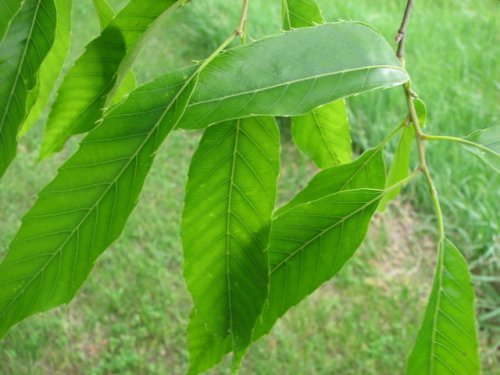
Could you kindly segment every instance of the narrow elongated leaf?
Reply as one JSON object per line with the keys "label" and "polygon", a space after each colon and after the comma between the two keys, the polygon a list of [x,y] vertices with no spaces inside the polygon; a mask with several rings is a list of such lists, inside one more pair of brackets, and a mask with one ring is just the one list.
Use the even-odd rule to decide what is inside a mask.
{"label": "narrow elongated leaf", "polygon": [[468,151],[472,153],[492,169],[498,173],[500,173],[500,125],[499,125],[485,129],[476,131],[465,138],[465,140],[478,144],[482,148],[462,144]]}
{"label": "narrow elongated leaf", "polygon": [[68,73],[60,87],[48,120],[45,138],[42,147],[41,156],[46,157],[61,149],[71,135],[88,131],[94,127],[97,120],[101,118],[103,108],[107,107],[143,44],[142,42],[155,22],[162,15],[169,9],[181,2],[173,0],[132,0],[119,13],[103,31],[99,37],[90,42],[85,51]]}
{"label": "narrow elongated leaf", "polygon": [[14,157],[16,152],[18,130],[27,113],[28,93],[36,86],[38,69],[53,43],[56,24],[56,11],[53,0],[26,0],[22,8],[13,21],[4,40],[0,45],[0,174],[1,178]]}
{"label": "narrow elongated leaf", "polygon": [[54,0],[57,14],[56,23],[55,38],[52,47],[40,67],[39,73],[38,90],[34,90],[29,94],[34,96],[33,101],[35,103],[31,109],[28,116],[24,122],[19,135],[24,135],[41,117],[48,103],[55,84],[61,72],[68,53],[70,43],[71,21],[72,0]]}
{"label": "narrow elongated leaf", "polygon": [[358,189],[338,192],[314,201],[297,205],[275,217],[272,223],[268,251],[270,266],[270,284],[269,295],[254,334],[256,339],[267,333],[279,317],[314,291],[323,283],[331,278],[347,263],[361,243],[366,235],[369,223],[383,195],[383,191],[374,189]]}
{"label": "narrow elongated leaf", "polygon": [[[252,331],[267,294],[267,260],[264,250],[268,240],[268,233],[276,196],[279,167],[279,132],[274,117],[256,117],[222,123],[207,129],[192,160],[189,173],[181,231],[184,250],[184,274],[198,314],[202,316],[209,330],[214,334],[221,337],[230,336],[237,363],[243,350],[250,344]],[[193,360],[198,357],[197,353],[192,353]],[[199,367],[199,363],[192,363],[194,367]]]}
{"label": "narrow elongated leaf", "polygon": [[437,266],[430,297],[423,321],[414,346],[408,361],[406,375],[475,375],[480,373],[480,367],[475,319],[474,294],[472,283],[467,264],[460,252],[450,241],[444,239],[439,245]]}
{"label": "narrow elongated leaf", "polygon": [[317,108],[301,116],[296,116],[292,118],[292,132],[294,141],[298,148],[311,158],[319,168],[326,168],[341,164],[347,163],[352,160],[352,143],[346,105],[345,100],[341,99]]}
{"label": "narrow elongated leaf", "polygon": [[21,8],[23,0],[2,0],[0,3],[0,43],[2,42],[3,38],[9,27],[12,21],[17,14],[17,13]]}
{"label": "narrow elongated leaf", "polygon": [[269,331],[279,317],[336,274],[352,256],[365,237],[370,220],[384,193],[381,189],[385,184],[385,169],[380,149],[374,149],[367,152],[355,162],[331,168],[319,173],[303,191],[277,212],[272,222],[268,250],[270,281],[269,295],[254,334],[255,340]]}
{"label": "narrow elongated leaf", "polygon": [[284,30],[289,30],[293,28],[297,28],[313,26],[315,25],[324,23],[324,19],[318,6],[315,0],[282,0],[282,22]]}
{"label": "narrow elongated leaf", "polygon": [[[413,126],[409,125],[404,128],[399,140],[392,162],[390,166],[387,178],[386,187],[388,188],[402,180],[409,175],[411,156],[415,139],[415,131]],[[384,196],[379,207],[379,211],[384,211],[388,203],[398,196],[398,195],[402,188],[397,188],[392,190]]]}
{"label": "narrow elongated leaf", "polygon": [[[361,24],[348,22],[341,22],[294,30],[231,49],[217,58],[200,74],[199,83],[180,126],[187,129],[201,128],[214,123],[254,115],[280,115],[284,116],[301,115],[318,106],[341,98],[371,90],[396,86],[408,81],[408,75],[400,66],[391,48],[381,36],[371,28]],[[156,82],[161,86],[162,78]]]}
{"label": "narrow elongated leaf", "polygon": [[[48,309],[70,300],[85,280],[98,256],[119,236],[127,219],[137,202],[138,197],[157,150],[172,128],[176,126],[185,109],[196,79],[186,80],[186,76],[178,76],[152,96],[147,85],[113,110],[103,123],[88,135],[81,144],[80,148],[60,169],[55,179],[42,190],[36,203],[24,218],[20,229],[10,246],[6,256],[0,265],[0,337],[15,323],[34,313]],[[144,101],[155,101],[156,111],[144,111]]]}

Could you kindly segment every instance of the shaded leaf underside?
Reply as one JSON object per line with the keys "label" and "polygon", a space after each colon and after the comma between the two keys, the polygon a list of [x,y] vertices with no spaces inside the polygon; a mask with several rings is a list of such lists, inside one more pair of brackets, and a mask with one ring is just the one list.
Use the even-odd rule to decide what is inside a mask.
{"label": "shaded leaf underside", "polygon": [[253,328],[267,294],[267,260],[263,250],[266,246],[271,216],[275,202],[279,169],[279,132],[273,117],[262,118],[256,117],[222,123],[207,129],[192,160],[189,173],[181,230],[184,250],[184,274],[197,311],[212,332],[220,336],[230,335],[234,351],[237,355],[249,345]]}

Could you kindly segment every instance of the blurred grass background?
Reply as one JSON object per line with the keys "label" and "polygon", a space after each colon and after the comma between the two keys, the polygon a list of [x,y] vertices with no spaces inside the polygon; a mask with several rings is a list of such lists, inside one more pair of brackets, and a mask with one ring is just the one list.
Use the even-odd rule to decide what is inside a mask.
{"label": "blurred grass background", "polygon": [[[188,368],[184,332],[191,303],[182,278],[182,252],[179,239],[179,220],[189,159],[197,144],[200,133],[175,132],[164,145],[149,176],[141,202],[129,221],[124,235],[101,259],[77,298],[70,305],[31,318],[15,327],[0,344],[0,374],[182,374]],[[434,233],[431,207],[424,185],[407,188],[403,197],[384,215],[377,215],[367,241],[341,273],[279,322],[270,336],[258,342],[251,350],[243,365],[241,374],[402,374],[406,356],[416,335],[431,282],[434,260]],[[414,87],[430,109],[427,131],[434,134],[466,135],[474,130],[499,124],[497,108],[500,73],[497,61],[499,1],[448,0],[443,2],[420,0],[416,5],[407,42],[407,67],[414,80]],[[428,147],[429,159],[444,205],[447,231],[471,262],[478,295],[481,346],[484,374],[497,374],[500,363],[499,354],[499,201],[498,177],[455,144],[432,143]],[[134,68],[140,83],[206,56],[233,30],[240,11],[240,0],[197,0],[165,19],[148,42]],[[0,235],[0,257],[17,230],[21,216],[33,203],[36,192],[54,176],[56,168],[75,148],[75,141],[54,159],[38,164],[36,160],[42,129],[38,127],[21,141],[19,157],[1,182],[0,201],[2,224]],[[405,105],[399,89],[361,95],[349,100],[353,136],[358,152],[374,145],[405,116]],[[357,20],[370,23],[392,41],[406,3],[402,0],[373,1],[361,0],[353,2],[318,0],[328,21]],[[283,129],[283,171],[280,183],[280,200],[285,200],[305,184],[315,169],[292,147],[288,131]],[[248,33],[253,40],[280,30],[280,1],[251,0]],[[86,42],[99,33],[91,0],[75,2],[72,56],[77,57]],[[212,373],[227,373],[227,367],[221,366]],[[111,2],[119,10],[124,0]]]}

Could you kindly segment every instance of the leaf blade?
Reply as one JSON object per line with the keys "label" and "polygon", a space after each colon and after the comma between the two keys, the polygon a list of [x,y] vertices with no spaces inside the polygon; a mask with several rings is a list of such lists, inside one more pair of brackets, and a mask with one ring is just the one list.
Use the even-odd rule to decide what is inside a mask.
{"label": "leaf blade", "polygon": [[462,144],[466,150],[470,152],[491,168],[497,173],[500,173],[500,124],[486,129],[476,131],[464,138],[464,140],[478,144],[480,147],[475,147],[471,145]]}
{"label": "leaf blade", "polygon": [[[180,2],[173,0],[149,1],[139,0],[131,0],[106,27],[99,36],[88,44],[85,51],[76,62],[65,77],[59,89],[48,119],[45,137],[42,144],[41,157],[45,158],[56,152],[61,150],[68,138],[73,135],[91,130],[102,116],[102,111],[111,101],[112,97],[124,78],[150,29],[163,14]],[[75,95],[75,88],[78,88],[78,95]]]}
{"label": "leaf blade", "polygon": [[289,30],[293,28],[309,27],[318,24],[325,23],[320,9],[315,0],[282,0],[282,26],[284,30]]}
{"label": "leaf blade", "polygon": [[[382,37],[371,28],[357,23],[341,22],[294,30],[231,49],[214,60],[200,76],[200,84],[194,94],[180,127],[187,129],[201,128],[219,122],[254,115],[275,115],[286,116],[301,115],[320,105],[355,94],[372,90],[397,86],[408,80],[408,75],[400,66],[390,47]],[[226,82],[221,91],[220,82]],[[269,65],[272,69],[261,69]]]}
{"label": "leaf blade", "polygon": [[17,133],[26,115],[28,105],[33,103],[28,100],[29,92],[34,89],[37,83],[37,72],[45,56],[50,49],[54,39],[56,12],[53,0],[26,0],[22,8],[13,21],[3,41],[0,45],[0,88],[0,177],[3,175],[15,156],[17,144]]}
{"label": "leaf blade", "polygon": [[439,375],[443,374],[472,375],[481,373],[478,352],[477,334],[475,323],[474,294],[472,283],[466,261],[456,247],[449,240],[445,239],[439,243],[438,257],[439,257],[431,293],[422,324],[407,364],[406,374],[430,374]]}
{"label": "leaf blade", "polygon": [[[279,170],[279,131],[273,117],[237,120],[215,125],[206,130],[192,160],[189,173],[181,230],[184,252],[184,275],[196,309],[213,335],[220,337],[230,336],[237,363],[250,342],[253,328],[267,294],[267,260],[263,250],[266,246],[272,211],[275,203]],[[201,363],[191,363],[194,368],[202,367]],[[193,359],[199,357],[192,352]]]}
{"label": "leaf blade", "polygon": [[384,193],[383,190],[369,189],[362,189],[341,191],[311,202],[297,205],[275,218],[272,223],[268,253],[270,264],[270,279],[269,296],[253,336],[256,339],[269,332],[277,320],[289,309],[297,304],[338,272],[352,256],[366,235],[369,223]]}
{"label": "leaf blade", "polygon": [[320,168],[328,168],[340,164],[349,163],[352,159],[352,143],[346,105],[345,100],[338,100],[331,103],[318,107],[303,115],[292,117],[292,131],[293,139],[298,148],[313,160],[316,165]]}
{"label": "leaf blade", "polygon": [[[386,188],[388,188],[404,179],[409,175],[411,156],[415,139],[415,131],[413,125],[405,126],[399,140],[394,156],[393,160],[390,166],[387,178]],[[387,194],[385,195],[380,204],[379,211],[384,211],[388,203],[397,197],[402,188],[401,186],[400,188],[393,189]]]}
{"label": "leaf blade", "polygon": [[39,76],[39,87],[37,91],[31,92],[35,95],[34,104],[22,126],[19,135],[22,136],[40,119],[48,103],[55,84],[61,72],[69,50],[70,40],[72,0],[54,0],[57,14],[54,44],[48,53],[40,67]]}
{"label": "leaf blade", "polygon": [[353,190],[362,188],[383,189],[385,178],[385,166],[383,156],[382,149],[378,148],[374,148],[366,151],[357,159],[349,164],[341,165],[323,170],[317,173],[305,187],[293,198],[288,203],[281,207],[275,212],[275,216],[279,216],[288,210],[298,205],[315,201],[331,194],[346,190]]}
{"label": "leaf blade", "polygon": [[15,17],[22,6],[23,0],[5,0],[0,3],[0,43],[1,43],[5,34],[9,28],[11,23]]}

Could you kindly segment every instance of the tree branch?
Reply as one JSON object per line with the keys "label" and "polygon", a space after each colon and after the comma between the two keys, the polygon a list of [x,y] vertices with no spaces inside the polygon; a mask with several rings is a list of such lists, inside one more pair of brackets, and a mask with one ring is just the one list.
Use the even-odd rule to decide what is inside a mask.
{"label": "tree branch", "polygon": [[414,0],[408,0],[403,18],[403,19],[395,39],[398,44],[396,55],[403,65],[404,63],[405,45],[405,41],[407,29],[414,3]]}

